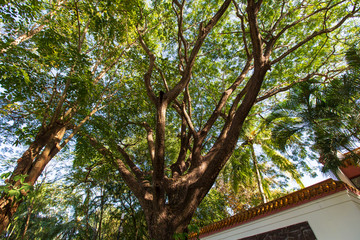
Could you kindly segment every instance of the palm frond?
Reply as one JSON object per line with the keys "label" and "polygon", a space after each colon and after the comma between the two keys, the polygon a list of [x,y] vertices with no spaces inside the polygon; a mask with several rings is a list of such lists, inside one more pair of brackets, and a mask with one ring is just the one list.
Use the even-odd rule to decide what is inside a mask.
{"label": "palm frond", "polygon": [[281,170],[286,172],[290,174],[291,178],[297,182],[299,186],[303,188],[304,186],[301,180],[301,175],[297,170],[296,166],[287,158],[278,151],[273,149],[264,143],[261,147],[266,154],[277,167]]}

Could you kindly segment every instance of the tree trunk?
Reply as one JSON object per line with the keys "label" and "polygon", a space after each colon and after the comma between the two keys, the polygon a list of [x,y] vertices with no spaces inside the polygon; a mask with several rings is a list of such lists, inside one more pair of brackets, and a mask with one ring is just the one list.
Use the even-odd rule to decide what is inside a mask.
{"label": "tree trunk", "polygon": [[195,198],[188,201],[185,201],[179,204],[171,206],[167,204],[159,211],[153,209],[159,209],[151,206],[152,210],[146,209],[143,207],[147,223],[148,228],[148,232],[150,236],[150,239],[159,240],[173,240],[175,234],[180,233],[188,233],[188,226],[197,207],[200,202]]}
{"label": "tree trunk", "polygon": [[12,218],[12,217],[17,210],[21,202],[22,201],[15,201],[14,197],[6,196],[8,195],[3,195],[1,199],[0,200],[0,233],[6,230]]}
{"label": "tree trunk", "polygon": [[161,220],[162,221],[157,221],[156,219],[152,219],[148,224],[148,228],[149,234],[151,239],[158,240],[173,240],[174,238],[175,231],[174,226],[171,226],[171,220],[170,220],[166,217]]}
{"label": "tree trunk", "polygon": [[[104,194],[105,194],[103,189],[102,188],[101,195],[102,193],[101,198],[100,214],[99,220],[98,233],[97,232],[98,238],[100,240],[101,240],[102,223],[103,218],[104,206],[105,201],[104,198]],[[95,238],[96,240],[96,237]]]}

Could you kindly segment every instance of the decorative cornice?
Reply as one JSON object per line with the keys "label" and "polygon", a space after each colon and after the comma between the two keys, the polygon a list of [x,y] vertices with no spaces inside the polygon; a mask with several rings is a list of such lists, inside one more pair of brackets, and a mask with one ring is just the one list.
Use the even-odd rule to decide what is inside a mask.
{"label": "decorative cornice", "polygon": [[[292,193],[285,196],[264,204],[258,206],[242,212],[231,217],[225,219],[206,226],[201,229],[199,233],[201,236],[213,234],[213,233],[227,229],[273,214],[280,212],[293,207],[298,206],[311,201],[336,193],[345,190],[351,191],[355,194],[360,195],[359,190],[353,188],[342,182],[331,179],[327,179],[327,180]],[[193,233],[189,235],[189,239],[195,239],[198,233]]]}
{"label": "decorative cornice", "polygon": [[358,148],[353,150],[351,151],[353,152],[348,152],[344,154],[343,155],[344,159],[342,161],[342,165],[344,165],[340,167],[356,166],[358,165],[357,161],[355,161],[352,157],[351,159],[352,154],[360,155],[360,148]]}

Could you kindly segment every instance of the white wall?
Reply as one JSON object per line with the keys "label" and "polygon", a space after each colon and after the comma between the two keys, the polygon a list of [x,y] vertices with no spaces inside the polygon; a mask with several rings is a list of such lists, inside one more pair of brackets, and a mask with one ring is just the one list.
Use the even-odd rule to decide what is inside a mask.
{"label": "white wall", "polygon": [[229,240],[235,240],[254,235],[263,233],[306,221],[308,222],[318,240],[360,240],[360,197],[345,190],[310,202],[257,220],[240,225],[224,231],[200,238],[203,240],[220,240],[224,239]]}

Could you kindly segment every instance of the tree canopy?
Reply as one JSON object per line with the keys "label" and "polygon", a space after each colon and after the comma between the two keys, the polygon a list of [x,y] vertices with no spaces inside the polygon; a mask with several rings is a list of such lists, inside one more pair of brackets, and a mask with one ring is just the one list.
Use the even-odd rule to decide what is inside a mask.
{"label": "tree canopy", "polygon": [[[131,191],[130,202],[136,197],[136,208],[141,206],[146,223],[149,237],[155,239],[172,239],[174,235],[185,232],[197,208],[211,188],[234,151],[245,153],[248,139],[244,138],[246,123],[250,118],[259,119],[269,115],[276,104],[289,97],[287,91],[303,85],[307,91],[315,83],[322,87],[337,80],[348,70],[344,56],[346,49],[355,42],[354,36],[359,33],[358,17],[360,8],[358,1],[329,0],[319,1],[264,1],[258,0],[188,1],[116,1],[58,0],[54,1],[9,1],[1,5],[0,73],[1,77],[0,106],[0,129],[4,142],[21,145],[25,148],[7,182],[0,203],[0,232],[7,228],[11,218],[43,171],[50,161],[63,150],[69,147],[75,168],[87,169],[90,175],[95,166],[106,164],[107,168],[96,181],[104,181],[96,191],[102,191],[114,182],[119,184],[113,190],[122,193],[124,186]],[[283,170],[289,171],[297,179],[296,165],[279,156],[272,159]],[[265,140],[261,142],[265,152],[272,156],[276,155]],[[99,207],[104,210],[107,199],[101,194]],[[95,230],[95,236],[101,226],[101,219]],[[85,193],[91,190],[89,186],[84,188]],[[84,209],[88,205],[85,194]],[[90,220],[83,227],[88,229]],[[287,148],[281,150],[286,155]]]}

